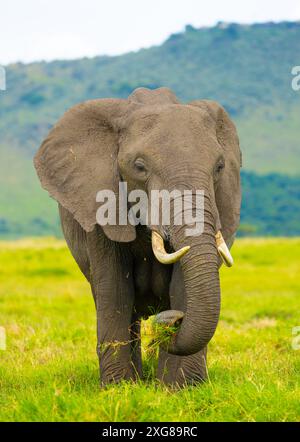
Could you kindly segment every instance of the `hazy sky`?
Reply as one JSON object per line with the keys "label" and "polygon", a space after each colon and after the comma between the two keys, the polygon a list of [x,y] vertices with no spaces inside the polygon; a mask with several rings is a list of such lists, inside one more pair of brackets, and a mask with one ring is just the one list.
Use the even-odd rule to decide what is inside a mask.
{"label": "hazy sky", "polygon": [[0,0],[0,64],[6,64],[17,61],[51,60],[58,58],[74,58],[106,54],[114,55],[161,43],[172,33],[181,31],[187,23],[198,27],[205,25],[213,25],[218,21],[231,21],[243,23],[300,19],[300,0],[149,0]]}

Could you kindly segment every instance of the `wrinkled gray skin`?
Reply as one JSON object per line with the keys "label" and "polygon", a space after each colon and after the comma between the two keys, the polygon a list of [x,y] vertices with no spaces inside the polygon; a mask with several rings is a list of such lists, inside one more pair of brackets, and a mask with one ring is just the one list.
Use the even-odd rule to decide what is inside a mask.
{"label": "wrinkled gray skin", "polygon": [[[229,248],[239,224],[240,202],[240,152],[238,139],[234,125],[222,107],[215,102],[203,100],[182,105],[172,92],[165,88],[151,90],[139,88],[127,100],[111,99],[97,99],[75,106],[67,112],[52,129],[35,156],[35,166],[42,185],[58,202],[63,231],[68,245],[79,267],[90,283],[97,311],[98,354],[100,363],[100,375],[102,384],[135,378],[142,375],[139,333],[141,318],[153,313],[171,309],[181,310],[186,312],[180,327],[167,352],[161,348],[157,376],[167,384],[183,385],[206,379],[206,348],[215,331],[218,322],[220,307],[219,269],[221,262],[216,249],[215,234],[220,228]],[[100,226],[96,224],[96,193],[102,189],[112,189],[117,195],[119,180],[128,181],[128,190],[144,189],[148,192],[152,189],[201,189],[205,191],[205,225],[203,234],[197,237],[184,237],[185,226],[155,227],[164,238],[169,252],[190,244],[191,250],[175,265],[162,265],[154,257],[151,246],[151,226]],[[122,342],[117,351],[110,343],[115,341]]]}

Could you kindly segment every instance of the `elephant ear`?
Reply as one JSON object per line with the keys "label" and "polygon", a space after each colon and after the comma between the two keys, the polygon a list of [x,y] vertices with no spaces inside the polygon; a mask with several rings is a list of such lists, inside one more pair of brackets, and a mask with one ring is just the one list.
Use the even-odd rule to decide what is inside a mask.
{"label": "elephant ear", "polygon": [[240,219],[241,192],[240,181],[241,154],[237,132],[234,124],[225,110],[217,102],[205,100],[189,102],[190,105],[197,106],[209,113],[215,123],[216,136],[219,144],[224,149],[225,163],[225,167],[221,177],[215,190],[215,197],[220,219],[222,232],[225,239],[230,246],[238,228]]}
{"label": "elephant ear", "polygon": [[[36,154],[34,160],[35,167],[43,188],[47,190],[52,197],[72,214],[85,231],[89,232],[93,230],[96,224],[96,213],[99,205],[96,201],[96,194],[101,190],[108,189],[113,191],[118,199],[118,192],[120,179],[117,160],[118,148],[118,133],[115,122],[123,116],[128,110],[128,104],[126,100],[101,99],[84,102],[68,110],[52,129]],[[108,238],[114,241],[121,241],[126,242],[134,240],[136,236],[135,228],[131,225],[101,226]]]}

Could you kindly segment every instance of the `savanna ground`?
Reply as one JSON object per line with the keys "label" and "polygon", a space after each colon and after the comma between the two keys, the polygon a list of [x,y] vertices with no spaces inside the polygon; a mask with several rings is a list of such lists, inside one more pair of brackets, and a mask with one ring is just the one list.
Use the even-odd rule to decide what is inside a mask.
{"label": "savanna ground", "polygon": [[209,381],[202,385],[174,392],[158,384],[153,377],[154,358],[144,349],[146,381],[116,385],[100,390],[98,380],[98,365],[95,351],[96,343],[94,303],[88,285],[79,271],[63,241],[51,239],[36,239],[0,243],[0,325],[6,329],[7,351],[0,350],[0,421],[255,421],[298,421],[300,417],[300,350],[292,349],[292,339],[297,348],[297,336],[292,336],[292,328],[300,325],[300,239],[242,239],[237,241],[232,250],[236,265],[231,269],[221,268],[222,301],[221,319],[216,333],[209,347],[208,359]]}

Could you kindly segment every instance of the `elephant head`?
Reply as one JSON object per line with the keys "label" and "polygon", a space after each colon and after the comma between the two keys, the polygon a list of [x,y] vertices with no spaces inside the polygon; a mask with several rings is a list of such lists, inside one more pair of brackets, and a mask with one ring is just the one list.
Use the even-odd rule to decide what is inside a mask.
{"label": "elephant head", "polygon": [[[193,354],[205,347],[214,334],[218,322],[220,306],[219,265],[220,261],[218,250],[230,266],[230,255],[225,242],[230,246],[239,223],[240,203],[240,152],[238,138],[234,125],[223,108],[215,102],[204,100],[182,104],[170,90],[163,88],[151,91],[140,87],[127,100],[109,99],[91,100],[70,109],[51,130],[35,157],[35,166],[43,187],[64,207],[71,213],[85,231],[90,232],[95,228],[97,207],[96,194],[100,189],[111,189],[117,194],[119,181],[127,181],[129,189],[142,189],[148,192],[154,189],[176,189],[204,190],[204,229],[202,235],[186,237],[184,233],[186,226],[178,226],[171,221],[169,228],[148,226],[152,231],[154,253],[161,262],[170,263],[180,258],[185,288],[185,310],[180,329],[168,348],[169,352],[180,355]],[[129,225],[102,226],[107,237],[112,241],[129,242],[136,238],[136,227]],[[170,257],[164,250],[163,240],[168,241],[168,248],[176,253]]]}

